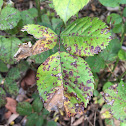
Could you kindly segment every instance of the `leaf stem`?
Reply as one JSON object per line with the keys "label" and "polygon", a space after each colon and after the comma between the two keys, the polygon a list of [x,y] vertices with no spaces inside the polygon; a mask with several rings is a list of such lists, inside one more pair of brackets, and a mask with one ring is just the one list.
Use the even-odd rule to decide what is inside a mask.
{"label": "leaf stem", "polygon": [[107,81],[111,78],[112,74],[114,71],[119,61],[119,58],[117,58],[116,62],[111,73],[108,78]]}
{"label": "leaf stem", "polygon": [[126,71],[121,75],[120,75],[118,79],[120,83],[121,79],[122,78],[126,75]]}
{"label": "leaf stem", "polygon": [[40,2],[40,0],[35,0],[38,12],[38,18],[39,22],[42,22],[41,15]]}

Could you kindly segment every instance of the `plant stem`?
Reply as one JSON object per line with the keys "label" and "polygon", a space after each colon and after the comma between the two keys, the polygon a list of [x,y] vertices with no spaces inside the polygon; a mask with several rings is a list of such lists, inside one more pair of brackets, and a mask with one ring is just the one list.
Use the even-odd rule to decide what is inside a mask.
{"label": "plant stem", "polygon": [[107,80],[108,81],[112,75],[112,74],[114,71],[119,61],[119,59],[118,57],[112,71]]}
{"label": "plant stem", "polygon": [[35,0],[38,12],[38,18],[39,22],[42,22],[41,15],[40,2],[40,0]]}
{"label": "plant stem", "polygon": [[124,78],[122,77],[126,75],[126,70],[118,79],[120,83],[121,79],[122,78]]}
{"label": "plant stem", "polygon": [[123,44],[124,36],[125,38],[126,26],[126,22],[124,25],[124,30],[121,37],[121,46]]}

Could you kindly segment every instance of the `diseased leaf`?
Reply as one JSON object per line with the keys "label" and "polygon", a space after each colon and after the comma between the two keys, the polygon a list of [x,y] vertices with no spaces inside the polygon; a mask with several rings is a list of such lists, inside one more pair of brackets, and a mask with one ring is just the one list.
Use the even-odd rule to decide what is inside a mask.
{"label": "diseased leaf", "polygon": [[17,24],[21,18],[20,13],[17,9],[7,6],[3,8],[0,15],[0,30],[2,30],[13,29]]}
{"label": "diseased leaf", "polygon": [[126,122],[126,84],[122,81],[118,84],[114,84],[116,85],[111,86],[108,88],[104,90],[104,98],[107,103],[107,104],[111,105],[111,109],[110,113],[117,119],[123,122]]}
{"label": "diseased leaf", "polygon": [[82,114],[84,110],[84,107],[87,107],[87,105],[90,99],[93,94],[94,85],[92,84],[94,83],[93,76],[88,65],[83,59],[79,57],[73,56],[65,52],[60,52],[62,53],[57,52],[49,57],[47,59],[38,69],[37,74],[37,82],[38,90],[40,95],[45,101],[45,106],[48,111],[51,111],[56,109],[57,107],[60,108],[64,107],[68,116],[72,116],[78,113]]}
{"label": "diseased leaf", "polygon": [[65,47],[68,52],[75,55],[82,56],[93,56],[94,54],[98,54],[98,52],[99,52],[107,46],[111,39],[111,33],[110,35],[108,28],[107,30],[107,25],[97,18],[94,18],[87,17],[79,19],[72,23],[61,33],[61,37],[62,43]]}
{"label": "diseased leaf", "polygon": [[54,9],[55,9],[57,13],[60,17],[62,19],[64,19],[62,20],[66,23],[69,18],[74,15],[81,9],[86,5],[88,5],[86,4],[90,1],[88,0],[61,0],[63,1],[59,0],[53,0]]}
{"label": "diseased leaf", "polygon": [[2,60],[6,63],[11,64],[15,63],[13,62],[16,61],[13,57],[16,52],[18,49],[18,45],[22,43],[18,38],[13,38],[15,37],[8,38],[0,37],[0,60]]}
{"label": "diseased leaf", "polygon": [[38,25],[36,25],[32,24],[34,25],[30,25],[24,26],[25,27],[21,30],[23,31],[27,31],[30,35],[31,33],[35,38],[40,39],[32,46],[31,42],[25,43],[22,45],[20,47],[15,55],[14,54],[15,59],[19,60],[27,57],[30,56],[34,55],[39,54],[48,50],[54,48],[55,44],[56,46],[57,40],[57,35],[50,29],[46,27]]}
{"label": "diseased leaf", "polygon": [[22,30],[23,32],[26,31],[30,34],[32,35],[37,39],[43,39],[44,37],[44,39],[48,38],[49,39],[50,37],[50,41],[55,42],[57,41],[57,34],[49,28],[42,26],[33,24],[29,24],[29,25],[24,26]]}
{"label": "diseased leaf", "polygon": [[31,115],[32,111],[32,106],[27,102],[20,102],[22,103],[18,103],[16,111],[21,115],[27,116],[25,115]]}
{"label": "diseased leaf", "polygon": [[49,56],[55,53],[59,50],[58,44],[52,49],[48,50],[45,52],[43,52],[40,54],[30,56],[29,58],[36,63],[39,64],[43,63]]}

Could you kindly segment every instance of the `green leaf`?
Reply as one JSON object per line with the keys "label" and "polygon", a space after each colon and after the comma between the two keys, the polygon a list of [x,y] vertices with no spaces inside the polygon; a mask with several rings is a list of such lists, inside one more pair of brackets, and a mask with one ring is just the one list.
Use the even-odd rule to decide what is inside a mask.
{"label": "green leaf", "polygon": [[126,123],[120,122],[120,126],[126,126]]}
{"label": "green leaf", "polygon": [[38,113],[42,110],[43,106],[42,101],[38,98],[36,98],[33,103],[32,106],[35,112],[39,112]]}
{"label": "green leaf", "polygon": [[22,43],[18,38],[13,38],[15,37],[8,38],[0,37],[0,60],[2,60],[6,63],[10,64],[14,64],[14,61],[16,61],[13,57],[15,53],[16,53],[18,49],[18,45]]}
{"label": "green leaf", "polygon": [[111,33],[110,35],[108,28],[107,30],[107,25],[97,18],[94,18],[86,17],[77,20],[69,25],[61,34],[61,39],[63,44],[68,52],[75,55],[82,56],[94,56],[92,55],[97,54],[108,45],[110,40],[111,40]]}
{"label": "green leaf", "polygon": [[22,72],[26,72],[30,66],[29,66],[28,62],[27,62],[23,60],[21,61],[17,64],[17,66],[18,70]]}
{"label": "green leaf", "polygon": [[56,18],[52,18],[52,26],[54,31],[58,34],[60,34],[61,27],[63,26],[63,21],[60,19]]}
{"label": "green leaf", "polygon": [[113,25],[120,24],[122,21],[122,17],[119,15],[115,13],[110,14],[107,18],[107,23],[110,23],[111,21],[111,24],[115,24]]}
{"label": "green leaf", "polygon": [[12,95],[17,96],[17,93],[18,95],[19,90],[18,86],[15,80],[19,79],[20,78],[20,74],[19,70],[15,67],[11,69],[10,69],[5,79],[4,87],[6,91],[7,92]]}
{"label": "green leaf", "polygon": [[11,69],[10,69],[7,75],[8,78],[14,80],[21,78],[20,77],[20,71],[15,67]]}
{"label": "green leaf", "polygon": [[123,16],[126,17],[126,6],[123,11]]}
{"label": "green leaf", "polygon": [[4,89],[0,87],[0,107],[4,105],[5,105],[6,101],[6,94],[4,90],[2,90]]}
{"label": "green leaf", "polygon": [[107,104],[111,105],[111,111],[110,111],[113,116],[114,117],[119,120],[123,122],[126,122],[126,84],[122,81],[118,84],[116,84],[112,86],[105,90],[104,91],[104,96],[105,100],[107,103]]}
{"label": "green leaf", "polygon": [[105,63],[102,57],[99,57],[99,55],[93,55],[95,56],[88,57],[85,59],[86,61],[89,65],[93,73],[94,72],[100,72],[100,69],[104,69],[105,65]]}
{"label": "green leaf", "polygon": [[48,115],[49,113],[49,111],[45,109],[43,109],[42,114],[43,115]]}
{"label": "green leaf", "polygon": [[28,119],[26,125],[27,126],[34,126],[38,120],[38,116],[37,113],[33,113],[26,118]]}
{"label": "green leaf", "polygon": [[30,15],[32,15],[33,19],[34,18],[38,16],[38,12],[36,8],[31,8],[27,10]]}
{"label": "green leaf", "polygon": [[120,4],[126,4],[126,0],[119,0]]}
{"label": "green leaf", "polygon": [[36,126],[43,126],[43,122],[44,122],[42,114],[41,116],[40,114],[36,123]]}
{"label": "green leaf", "polygon": [[110,82],[106,82],[103,87],[103,90],[110,88],[109,87],[113,85],[114,84]]}
{"label": "green leaf", "polygon": [[115,33],[121,33],[123,29],[123,25],[122,24],[118,24],[113,26],[115,27],[111,30]]}
{"label": "green leaf", "polygon": [[88,65],[83,59],[79,57],[73,56],[65,52],[60,52],[62,53],[57,52],[49,57],[47,59],[38,69],[37,74],[37,82],[38,90],[40,95],[45,101],[45,103],[47,103],[46,107],[48,111],[50,111],[54,109],[55,107],[59,107],[60,108],[64,106],[65,109],[67,113],[67,115],[72,116],[76,114],[77,113],[83,113],[84,109],[84,107],[87,107],[87,105],[90,99],[93,94],[94,84],[93,76]]}
{"label": "green leaf", "polygon": [[1,7],[3,6],[3,0],[1,0],[0,3],[0,9],[1,11]]}
{"label": "green leaf", "polygon": [[42,22],[41,26],[42,24],[43,26],[51,28],[51,23],[49,18],[50,17],[45,14],[44,14],[41,16]]}
{"label": "green leaf", "polygon": [[110,43],[106,48],[106,49],[102,51],[99,55],[99,56],[103,58],[104,61],[109,63],[110,62],[114,61],[117,57],[118,56],[118,52],[121,48],[121,45],[118,39],[113,39],[113,41],[112,39]]}
{"label": "green leaf", "polygon": [[61,0],[63,1],[59,0],[53,0],[54,9],[55,9],[57,13],[60,17],[62,19],[64,19],[62,20],[66,23],[69,18],[74,15],[81,9],[86,5],[88,5],[86,4],[90,1],[88,0]]}
{"label": "green leaf", "polygon": [[8,70],[7,66],[1,59],[0,61],[0,72],[7,72]]}
{"label": "green leaf", "polygon": [[19,114],[24,116],[29,115],[33,115],[31,114],[32,112],[32,108],[31,104],[30,104],[27,102],[20,102],[22,103],[18,103],[16,110]]}
{"label": "green leaf", "polygon": [[21,11],[21,17],[23,21],[23,25],[29,24],[33,24],[34,22],[34,17],[30,14],[28,10],[24,10],[26,11]]}
{"label": "green leaf", "polygon": [[4,87],[7,93],[8,92],[10,95],[17,96],[19,92],[19,89],[17,83],[15,81],[8,78],[6,78],[4,85]]}
{"label": "green leaf", "polygon": [[52,121],[48,121],[47,126],[57,126],[56,123],[57,122]]}
{"label": "green leaf", "polygon": [[2,30],[13,29],[16,25],[17,27],[17,24],[21,18],[20,15],[20,13],[17,9],[7,6],[3,8],[0,15],[0,30]]}
{"label": "green leaf", "polygon": [[126,52],[125,51],[121,49],[118,53],[119,60],[120,59],[126,61]]}
{"label": "green leaf", "polygon": [[114,7],[112,8],[119,6],[119,1],[121,0],[99,0],[102,5],[109,7]]}

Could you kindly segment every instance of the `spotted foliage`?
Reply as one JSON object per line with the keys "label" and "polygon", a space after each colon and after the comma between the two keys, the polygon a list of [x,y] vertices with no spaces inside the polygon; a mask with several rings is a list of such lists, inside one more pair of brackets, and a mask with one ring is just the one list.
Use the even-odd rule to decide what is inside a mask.
{"label": "spotted foliage", "polygon": [[117,119],[121,121],[122,122],[126,122],[126,83],[125,83],[122,81],[118,84],[113,85],[108,88],[104,90],[104,98],[107,103],[107,104],[111,105],[110,113]]}
{"label": "spotted foliage", "polygon": [[44,26],[37,25],[33,24],[28,24],[30,25],[25,25],[22,29],[21,31],[26,31],[30,34],[32,35],[37,39],[43,39],[50,38],[50,42],[51,41],[53,42],[51,43],[56,42],[57,38],[57,34],[49,28],[48,28]]}
{"label": "spotted foliage", "polygon": [[45,107],[50,111],[57,109],[55,108],[60,108],[64,107],[68,116],[72,116],[78,113],[82,114],[84,110],[84,107],[87,107],[87,105],[90,99],[93,94],[94,85],[92,84],[94,83],[93,76],[87,63],[82,58],[71,55],[69,53],[63,52],[58,52],[47,58],[47,60],[38,68],[37,75],[37,83],[38,89],[40,96],[44,99],[45,103]]}
{"label": "spotted foliage", "polygon": [[16,61],[13,57],[16,52],[18,49],[18,45],[22,43],[18,38],[11,37],[11,38],[0,37],[0,60],[4,61],[6,63],[11,64],[15,63],[13,62]]}
{"label": "spotted foliage", "polygon": [[65,47],[68,52],[75,55],[82,56],[91,56],[98,53],[99,52],[106,47],[111,39],[111,33],[110,35],[108,28],[107,30],[107,25],[103,22],[97,18],[94,18],[86,17],[77,20],[69,25],[61,34],[62,43]]}
{"label": "spotted foliage", "polygon": [[59,15],[61,19],[63,19],[64,22],[66,23],[66,22],[70,17],[74,15],[81,9],[90,1],[88,0],[61,0],[63,1],[59,0],[53,0],[54,7],[58,15]]}
{"label": "spotted foliage", "polygon": [[8,6],[7,6],[3,8],[0,15],[0,30],[5,30],[12,29],[16,26],[17,26],[18,23],[21,18],[20,13],[18,10]]}

